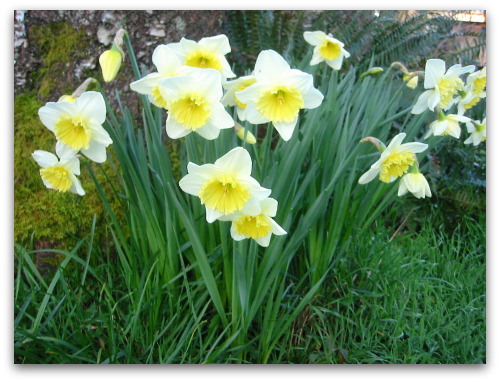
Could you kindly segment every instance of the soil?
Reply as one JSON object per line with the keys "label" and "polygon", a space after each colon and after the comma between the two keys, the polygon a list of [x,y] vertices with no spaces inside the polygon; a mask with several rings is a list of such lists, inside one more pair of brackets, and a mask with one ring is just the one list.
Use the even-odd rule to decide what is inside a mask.
{"label": "soil", "polygon": [[[37,78],[31,75],[41,68],[42,62],[40,47],[33,42],[34,27],[65,22],[72,26],[77,30],[84,30],[91,42],[85,59],[81,59],[68,65],[68,72],[64,74],[69,78],[76,88],[86,79],[87,73],[95,73],[96,79],[100,74],[98,60],[99,55],[105,50],[110,48],[116,32],[121,28],[125,29],[129,33],[140,68],[144,67],[148,73],[155,70],[151,60],[152,52],[157,45],[177,42],[183,37],[197,41],[202,38],[223,33],[224,11],[188,11],[184,10],[166,11],[128,11],[98,10],[94,11],[78,10],[73,11],[67,10],[29,10],[14,12],[14,92],[15,96],[23,92],[37,89],[37,84],[32,82],[31,78]],[[129,85],[133,78],[121,75],[107,87],[112,94],[116,90],[129,90]],[[61,94],[52,94],[45,101],[56,101]],[[131,73],[130,66],[127,72]],[[70,56],[67,61],[72,61]]]}

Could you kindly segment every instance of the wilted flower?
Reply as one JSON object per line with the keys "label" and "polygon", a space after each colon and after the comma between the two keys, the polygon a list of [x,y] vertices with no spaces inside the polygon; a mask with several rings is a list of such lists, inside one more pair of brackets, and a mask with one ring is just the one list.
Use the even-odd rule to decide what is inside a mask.
{"label": "wilted flower", "polygon": [[240,241],[247,238],[255,240],[261,246],[266,247],[269,245],[272,234],[279,235],[284,235],[288,233],[272,219],[276,215],[278,203],[274,198],[266,198],[260,201],[261,213],[256,215],[246,215],[240,212],[230,215],[219,218],[224,221],[230,220],[232,223],[230,231],[232,238],[237,241]]}
{"label": "wilted flower", "polygon": [[199,197],[201,202],[206,208],[206,220],[211,223],[222,216],[240,212],[245,215],[256,216],[261,214],[260,200],[267,198],[272,191],[264,188],[251,176],[252,162],[249,152],[241,147],[236,147],[220,158],[216,160],[214,164],[205,164],[200,166],[190,162],[187,167],[188,173],[180,180],[179,185],[184,192]]}
{"label": "wilted flower", "polygon": [[131,89],[139,93],[140,94],[147,95],[150,102],[154,105],[160,108],[168,109],[168,101],[164,99],[159,90],[159,84],[164,78],[175,77],[182,74],[182,64],[178,56],[166,45],[160,45],[155,48],[152,56],[152,60],[157,70],[157,72],[150,73],[143,78],[130,84]]}
{"label": "wilted flower", "polygon": [[231,52],[231,49],[228,38],[222,34],[216,36],[203,38],[197,42],[187,39],[183,37],[178,43],[171,43],[167,45],[170,48],[178,55],[182,63],[187,66],[195,67],[204,69],[209,68],[214,69],[220,72],[223,80],[237,76],[232,71],[230,66],[225,57],[225,55]]}
{"label": "wilted flower", "polygon": [[56,146],[56,152],[57,156],[49,152],[41,150],[37,150],[31,154],[35,160],[42,169],[40,169],[40,174],[45,187],[56,190],[61,192],[65,192],[69,191],[81,195],[85,194],[80,182],[76,176],[80,174],[80,164],[79,160],[75,155],[75,151],[57,141]]}
{"label": "wilted flower", "polygon": [[211,140],[218,137],[221,129],[232,128],[235,122],[220,101],[223,96],[220,73],[212,69],[189,68],[189,75],[185,75],[164,79],[159,86],[160,93],[164,99],[168,99],[169,106],[166,130],[169,137],[175,139],[183,137],[194,131],[206,139]]}
{"label": "wilted flower", "polygon": [[411,172],[404,175],[401,179],[398,191],[398,196],[404,196],[408,191],[412,193],[416,198],[420,198],[431,197],[431,191],[428,183],[426,179],[417,169],[415,172]]}
{"label": "wilted flower", "polygon": [[236,96],[235,93],[243,90],[257,81],[255,76],[250,75],[248,76],[244,76],[232,81],[229,81],[223,84],[223,86],[226,90],[221,102],[226,106],[236,106],[237,115],[240,121],[246,121],[246,104],[242,103]]}
{"label": "wilted flower", "polygon": [[486,117],[481,121],[475,121],[469,120],[471,121],[466,122],[466,127],[470,135],[464,142],[466,144],[471,144],[471,143],[475,146],[479,145],[481,142],[486,140]]}
{"label": "wilted flower", "polygon": [[80,151],[91,160],[100,163],[106,161],[106,150],[107,146],[113,143],[109,135],[102,126],[106,117],[106,106],[102,95],[98,92],[91,91],[82,93],[74,102],[63,101],[55,102],[49,102],[44,106],[40,108],[38,114],[43,124],[51,131],[55,134],[56,139],[76,152]]}
{"label": "wilted flower", "polygon": [[336,39],[330,33],[328,35],[321,31],[306,31],[304,34],[304,40],[314,47],[313,55],[309,65],[316,65],[324,61],[331,67],[336,70],[340,70],[344,57],[349,59],[350,55],[344,48],[344,43]]}
{"label": "wilted flower", "polygon": [[400,133],[394,137],[386,148],[382,148],[381,156],[379,160],[374,163],[368,171],[361,176],[358,182],[361,184],[365,184],[371,181],[378,175],[380,180],[387,183],[394,181],[394,180],[407,172],[410,167],[415,163],[415,153],[419,153],[425,151],[428,146],[427,144],[416,142],[401,144],[401,143],[407,135],[404,133]]}
{"label": "wilted flower", "polygon": [[272,122],[277,131],[286,142],[290,139],[297,123],[299,112],[303,108],[312,109],[318,107],[324,98],[320,91],[314,88],[312,76],[299,70],[291,69],[288,63],[276,52],[272,50],[267,50],[260,53],[256,62],[254,74],[257,81],[243,90],[235,93],[240,102],[246,104],[246,118],[250,123],[257,124]]}
{"label": "wilted flower", "polygon": [[425,140],[432,135],[437,136],[449,135],[453,137],[458,139],[461,133],[461,129],[459,125],[459,122],[465,123],[471,120],[470,118],[462,115],[456,114],[450,114],[446,115],[442,115],[438,120],[434,121],[430,124],[430,129],[424,137]]}
{"label": "wilted flower", "polygon": [[418,115],[427,109],[433,111],[435,107],[446,110],[452,106],[455,102],[454,97],[458,92],[462,90],[464,83],[460,77],[464,73],[472,72],[476,68],[472,65],[463,67],[459,64],[454,65],[446,71],[445,62],[440,59],[429,59],[426,63],[425,71],[424,88],[429,89],[420,95],[411,112]]}

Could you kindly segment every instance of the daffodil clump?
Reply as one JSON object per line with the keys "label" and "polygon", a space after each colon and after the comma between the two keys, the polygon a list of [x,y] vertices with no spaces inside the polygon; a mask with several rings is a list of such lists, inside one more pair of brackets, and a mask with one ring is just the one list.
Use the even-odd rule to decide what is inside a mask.
{"label": "daffodil clump", "polygon": [[[268,247],[272,235],[285,235],[286,231],[275,221],[279,202],[271,197],[271,190],[263,187],[252,175],[252,155],[244,148],[246,144],[258,151],[258,134],[253,135],[251,125],[268,124],[268,129],[275,129],[283,141],[300,140],[299,134],[294,134],[304,111],[319,108],[325,96],[315,87],[313,75],[292,67],[278,52],[268,49],[259,53],[252,72],[237,78],[226,58],[231,51],[228,38],[223,34],[194,41],[184,38],[179,41],[159,45],[153,50],[152,63],[156,70],[139,78],[139,70],[135,70],[137,80],[130,83],[130,89],[144,97],[157,108],[156,121],[164,121],[164,129],[169,139],[194,139],[191,134],[209,141],[218,140],[222,130],[232,131],[236,137],[230,142],[242,142],[243,146],[230,149],[212,163],[189,163],[179,185],[182,191],[197,198],[205,210],[206,222],[211,223],[217,220],[231,222],[230,234],[234,240],[253,239],[261,246]],[[106,149],[113,141],[103,125],[106,119],[106,102],[100,92],[86,90],[86,85],[71,95],[64,95],[56,102],[49,102],[39,110],[40,120],[56,137],[56,155],[38,150],[33,153],[33,159],[41,166],[40,175],[46,188],[85,195],[78,179],[81,155],[100,164],[106,160]],[[425,137],[449,135],[460,138],[460,123],[466,124],[470,136],[465,143],[477,145],[486,138],[486,119],[476,122],[464,114],[485,98],[486,68],[475,72],[475,66],[454,65],[447,69],[443,60],[431,59],[426,62],[425,72],[409,71],[400,63],[392,64],[403,70],[403,79],[408,87],[417,89],[419,77],[424,77],[424,91],[413,106],[412,113],[417,115],[429,109],[437,114],[437,120],[431,123]],[[380,157],[359,179],[359,184],[365,184],[378,177],[383,184],[400,180],[398,196],[411,192],[417,198],[431,197],[430,187],[420,169],[416,154],[426,151],[429,145],[419,142],[402,143],[407,135],[403,132],[396,135],[386,147],[378,138],[367,137],[361,141],[371,141],[380,152]],[[337,72],[351,55],[339,40],[321,31],[306,31],[302,37],[313,47],[310,66],[325,64]],[[125,56],[122,47],[126,31],[120,30],[111,47],[99,57],[104,82],[108,83],[116,77]],[[359,79],[384,73],[383,67],[373,67],[364,72]],[[214,153],[220,154],[224,145],[215,145]],[[199,150],[195,142],[189,149]]]}
{"label": "daffodil clump", "polygon": [[398,133],[387,146],[375,137],[366,137],[361,142],[372,142],[380,152],[380,157],[359,179],[359,184],[365,184],[370,182],[378,176],[380,181],[386,183],[390,183],[401,177],[401,181],[398,196],[402,196],[409,191],[418,198],[423,198],[431,196],[430,189],[427,182],[418,169],[418,162],[415,154],[424,152],[428,147],[428,145],[420,142],[402,143],[406,136],[406,133]]}
{"label": "daffodil clump", "polygon": [[44,185],[48,188],[63,192],[69,191],[81,195],[85,194],[77,177],[80,173],[80,153],[92,161],[102,164],[106,159],[106,148],[113,143],[108,133],[102,126],[106,118],[106,106],[102,94],[94,91],[84,91],[92,79],[88,79],[71,95],[64,95],[56,102],[49,102],[44,106],[40,108],[38,113],[41,121],[54,135],[56,139],[56,155],[42,150],[36,150],[32,155],[41,168],[40,173]]}
{"label": "daffodil clump", "polygon": [[282,235],[287,233],[272,219],[276,214],[278,202],[270,197],[271,190],[264,188],[251,176],[252,162],[249,152],[241,147],[236,147],[218,159],[212,164],[197,165],[190,162],[187,167],[188,174],[180,180],[179,185],[184,192],[199,197],[201,204],[205,206],[207,222],[211,223],[218,219],[222,221],[232,221],[231,234],[236,241],[245,238],[255,239],[259,245],[265,246],[269,245],[271,234]]}
{"label": "daffodil clump", "polygon": [[[461,135],[460,123],[471,124],[471,118],[465,114],[486,97],[486,67],[476,71],[473,65],[463,67],[459,64],[454,65],[447,69],[444,61],[440,59],[431,59],[427,61],[424,73],[424,86],[425,90],[419,97],[411,112],[415,114],[420,114],[428,110],[436,113],[437,119],[430,124],[428,133],[424,136],[425,140],[431,136],[449,136],[459,139]],[[468,74],[467,79],[463,78],[464,74]],[[450,112],[453,108],[456,112]]]}

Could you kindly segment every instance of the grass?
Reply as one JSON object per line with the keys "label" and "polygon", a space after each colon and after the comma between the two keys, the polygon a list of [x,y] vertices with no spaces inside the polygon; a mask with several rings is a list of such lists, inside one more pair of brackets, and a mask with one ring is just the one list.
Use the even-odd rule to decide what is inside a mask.
{"label": "grass", "polygon": [[300,328],[300,334],[290,335],[290,342],[295,344],[288,360],[299,363],[318,362],[335,363],[404,364],[473,364],[486,362],[486,264],[485,221],[464,220],[450,236],[435,230],[428,223],[416,234],[399,237],[388,243],[390,232],[383,229],[357,241],[349,249],[348,255],[340,260],[327,283],[329,290],[311,306],[296,329]]}
{"label": "grass", "polygon": [[[270,351],[268,363],[298,363],[465,364],[486,362],[485,253],[485,220],[465,220],[449,235],[435,230],[427,223],[417,234],[407,232],[389,242],[394,230],[385,229],[380,218],[372,230],[349,245],[344,255],[336,263],[325,284],[323,293],[312,300]],[[166,296],[169,292],[161,283],[154,270],[158,262],[149,263],[143,270],[138,290],[128,290],[120,263],[93,245],[93,231],[70,252],[59,251],[66,258],[49,277],[41,277],[32,261],[33,252],[16,245],[14,362],[22,363],[234,363],[240,350],[232,345],[233,336],[225,336],[226,330],[211,306],[206,288],[201,283],[189,279],[187,271],[182,274],[182,290],[174,306],[168,306]],[[261,333],[249,331],[247,352],[251,355],[258,350],[252,347]],[[281,315],[286,314],[287,306],[283,303]]]}

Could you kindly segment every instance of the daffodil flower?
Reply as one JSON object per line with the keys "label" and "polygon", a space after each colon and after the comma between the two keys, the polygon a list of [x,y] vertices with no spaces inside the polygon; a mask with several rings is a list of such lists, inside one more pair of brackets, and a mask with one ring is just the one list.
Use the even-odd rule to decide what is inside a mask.
{"label": "daffodil flower", "polygon": [[473,71],[475,67],[471,65],[463,67],[459,64],[454,65],[447,70],[445,62],[440,59],[429,59],[426,63],[425,71],[424,88],[428,90],[421,94],[418,99],[411,112],[414,114],[419,114],[425,111],[427,108],[432,111],[437,107],[444,110],[448,109],[456,102],[454,98],[457,93],[463,89],[464,83],[460,76],[465,73],[469,73]]}
{"label": "daffodil flower", "polygon": [[69,148],[77,152],[79,151],[93,161],[100,163],[106,161],[106,150],[107,146],[113,143],[109,135],[102,126],[106,117],[106,109],[103,97],[100,93],[92,91],[82,93],[74,102],[63,101],[53,102],[49,102],[44,106],[40,108],[38,114],[43,124],[51,131],[55,134],[56,139]]}
{"label": "daffodil flower", "polygon": [[418,199],[432,196],[430,188],[425,176],[418,171],[408,173],[404,175],[401,179],[398,191],[398,196],[403,196],[409,191]]}
{"label": "daffodil flower", "polygon": [[257,81],[243,90],[235,93],[240,102],[246,105],[246,119],[253,124],[272,122],[277,131],[284,140],[288,141],[292,135],[298,120],[299,111],[304,108],[311,109],[318,107],[324,98],[320,91],[314,88],[312,76],[299,70],[291,69],[288,63],[276,52],[272,50],[265,50],[260,53],[256,62],[254,74]]}
{"label": "daffodil flower", "polygon": [[176,53],[184,65],[194,67],[205,69],[207,68],[214,69],[220,72],[222,76],[221,80],[237,76],[232,71],[225,55],[231,52],[231,49],[228,38],[222,34],[216,36],[203,38],[197,42],[187,39],[183,37],[178,43],[171,43],[166,45]]}
{"label": "daffodil flower", "polygon": [[272,219],[276,215],[278,203],[274,198],[266,198],[260,201],[261,213],[256,215],[247,215],[240,212],[221,217],[220,220],[225,221],[232,221],[230,232],[233,239],[239,241],[246,239],[253,239],[261,246],[266,247],[269,245],[272,234],[279,235],[284,235],[288,233]]}
{"label": "daffodil flower", "polygon": [[472,121],[466,122],[466,127],[470,135],[464,142],[464,144],[472,144],[477,147],[481,142],[486,140],[486,117],[481,121]]}
{"label": "daffodil flower", "polygon": [[303,37],[310,45],[314,46],[313,55],[310,64],[312,66],[324,61],[335,70],[340,70],[344,58],[349,58],[351,54],[344,49],[344,43],[336,39],[330,33],[328,35],[321,31],[305,31]]}
{"label": "daffodil flower", "polygon": [[199,166],[189,161],[187,168],[188,172],[180,181],[179,186],[184,192],[199,197],[201,204],[205,205],[207,222],[211,223],[222,216],[240,212],[245,215],[256,216],[262,213],[260,201],[270,195],[271,190],[263,188],[251,175],[252,161],[248,151],[240,147],[236,147],[220,158],[216,160],[214,164],[206,164]]}
{"label": "daffodil flower", "polygon": [[159,86],[159,90],[163,98],[168,100],[169,105],[166,129],[168,136],[173,139],[177,139],[194,132],[209,140],[213,140],[219,136],[220,130],[233,127],[235,122],[220,101],[223,95],[220,73],[212,69],[189,68],[188,75],[173,77],[162,80]]}
{"label": "daffodil flower", "polygon": [[140,94],[147,95],[150,102],[154,105],[160,108],[168,109],[168,100],[164,99],[159,90],[159,84],[164,78],[175,77],[182,74],[183,65],[176,53],[166,45],[160,45],[155,48],[152,56],[152,60],[157,70],[157,72],[150,73],[143,78],[130,84],[131,89],[139,93]]}
{"label": "daffodil flower", "polygon": [[458,98],[457,107],[459,114],[464,114],[466,110],[470,109],[478,103],[481,99],[486,97],[486,66],[480,70],[470,74],[467,78],[466,83],[464,87],[462,96]]}
{"label": "daffodil flower", "polygon": [[456,114],[449,114],[442,117],[435,121],[430,124],[430,129],[424,137],[425,140],[431,136],[431,135],[438,136],[448,135],[453,137],[459,139],[461,133],[461,129],[458,122],[465,123],[471,120],[470,118],[462,115]]}
{"label": "daffodil flower", "polygon": [[79,160],[75,155],[75,151],[57,141],[56,146],[56,152],[57,156],[49,152],[41,150],[37,150],[32,153],[33,158],[41,168],[40,174],[45,187],[56,190],[60,192],[65,192],[69,191],[81,195],[85,194],[80,182],[76,176],[80,174],[80,164]]}
{"label": "daffodil flower", "polygon": [[358,182],[361,184],[365,184],[369,182],[379,175],[379,179],[383,182],[388,183],[393,181],[407,172],[410,167],[415,163],[415,158],[414,154],[422,152],[426,150],[428,146],[427,144],[416,142],[401,144],[406,136],[406,133],[400,133],[393,138],[388,146],[382,150],[380,159],[375,162],[368,171],[361,176]]}
{"label": "daffodil flower", "polygon": [[226,91],[223,97],[221,102],[226,106],[236,106],[237,115],[240,121],[246,121],[246,104],[244,104],[236,97],[235,93],[243,90],[257,81],[255,76],[250,75],[248,76],[244,76],[232,81],[229,81],[223,84],[223,86]]}

